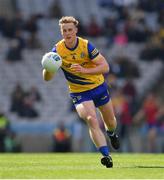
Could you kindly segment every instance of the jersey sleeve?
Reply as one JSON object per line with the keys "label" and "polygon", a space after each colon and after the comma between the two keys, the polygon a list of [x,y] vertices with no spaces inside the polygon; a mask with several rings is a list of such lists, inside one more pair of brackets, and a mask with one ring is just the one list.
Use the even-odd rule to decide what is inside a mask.
{"label": "jersey sleeve", "polygon": [[89,41],[87,46],[88,48],[89,59],[90,58],[92,60],[99,55],[99,52]]}
{"label": "jersey sleeve", "polygon": [[52,49],[53,50],[51,51],[56,53],[57,52],[56,47],[55,45]]}

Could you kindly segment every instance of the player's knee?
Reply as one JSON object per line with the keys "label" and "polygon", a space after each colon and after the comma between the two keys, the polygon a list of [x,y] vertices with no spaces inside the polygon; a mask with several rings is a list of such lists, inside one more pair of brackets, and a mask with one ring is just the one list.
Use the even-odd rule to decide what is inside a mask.
{"label": "player's knee", "polygon": [[89,126],[95,129],[97,129],[99,126],[98,122],[96,117],[92,115],[88,115],[86,118],[86,120]]}

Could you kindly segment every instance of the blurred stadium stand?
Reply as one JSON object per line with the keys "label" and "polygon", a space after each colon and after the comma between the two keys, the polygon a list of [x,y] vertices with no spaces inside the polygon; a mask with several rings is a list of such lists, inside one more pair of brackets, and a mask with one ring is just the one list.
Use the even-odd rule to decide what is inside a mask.
{"label": "blurred stadium stand", "polygon": [[[11,38],[5,37],[2,32],[0,35],[0,84],[0,107],[6,114],[11,123],[12,130],[16,132],[20,141],[22,142],[23,151],[50,151],[52,143],[52,135],[53,131],[60,121],[64,121],[67,127],[71,129],[73,123],[78,119],[75,113],[70,111],[71,106],[65,79],[61,71],[58,73],[56,78],[51,82],[43,82],[41,74],[41,58],[44,53],[50,51],[54,44],[56,42],[61,38],[58,23],[59,18],[51,18],[49,12],[50,12],[50,8],[55,1],[51,0],[43,1],[45,0],[17,0],[13,1],[7,0],[0,0],[0,7],[1,17],[14,17],[18,10],[21,12],[24,22],[28,20],[33,15],[37,16],[37,35],[43,48],[35,49],[30,49],[26,47],[23,49],[22,60],[17,62],[9,63],[6,60],[6,54],[11,42]],[[137,104],[142,104],[144,97],[153,89],[158,85],[160,88],[161,78],[161,74],[163,74],[163,59],[157,58],[153,61],[148,61],[140,58],[141,51],[145,48],[146,42],[139,43],[130,41],[123,46],[113,42],[108,47],[107,43],[109,38],[103,33],[97,37],[90,37],[86,31],[85,37],[89,39],[105,56],[109,60],[109,64],[114,64],[116,57],[126,57],[138,67],[140,76],[133,78],[135,87],[137,92],[136,99],[138,100]],[[137,10],[138,0],[125,1],[128,3],[113,8],[109,6],[108,1],[82,0],[60,0],[58,1],[63,15],[72,15],[79,19],[86,28],[90,21],[91,16],[94,16],[99,26],[103,28],[104,24],[104,19],[111,17],[112,18],[118,17],[118,11],[121,6],[127,8],[127,11],[131,12],[130,8]],[[36,108],[40,116],[32,120],[26,117],[21,117],[10,111],[11,99],[11,94],[17,82],[20,82],[22,86],[26,89],[34,85],[38,88],[44,100],[36,103]],[[157,21],[158,12],[156,9],[151,12],[143,11],[147,28],[154,32],[158,32],[163,25],[159,25]],[[117,78],[116,83],[119,88],[122,88],[128,79],[123,77],[124,78]],[[140,135],[138,131],[134,131],[132,138],[134,137],[135,142],[140,141]],[[23,29],[23,37],[26,39],[30,36],[28,32]],[[133,149],[134,152],[141,151],[142,147],[139,148],[139,142],[137,147]],[[125,23],[124,20],[117,21],[120,27]],[[163,91],[158,92],[159,97],[160,95]],[[33,146],[29,146],[32,142]],[[114,0],[110,2],[115,2]]]}

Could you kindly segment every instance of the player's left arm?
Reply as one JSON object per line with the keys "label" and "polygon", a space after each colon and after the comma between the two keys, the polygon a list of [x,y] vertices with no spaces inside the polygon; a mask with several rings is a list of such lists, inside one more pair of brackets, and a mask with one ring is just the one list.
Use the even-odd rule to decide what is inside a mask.
{"label": "player's left arm", "polygon": [[109,72],[109,65],[108,63],[102,54],[99,53],[92,61],[96,66],[97,67],[91,68],[87,68],[86,71],[87,74],[104,74]]}
{"label": "player's left arm", "polygon": [[108,72],[109,72],[109,66],[106,60],[103,55],[99,53],[99,52],[92,44],[88,42],[88,51],[89,57],[93,64],[95,64],[95,67],[91,68],[85,68],[78,64],[74,64],[70,67],[74,70],[73,71],[86,74],[94,74],[92,75],[99,74],[104,74]]}
{"label": "player's left arm", "polygon": [[108,72],[109,72],[109,66],[105,58],[99,53],[92,61],[96,66],[92,68],[85,68],[78,64],[74,64],[70,67],[76,72],[87,74],[94,74],[92,75],[99,74],[104,74]]}

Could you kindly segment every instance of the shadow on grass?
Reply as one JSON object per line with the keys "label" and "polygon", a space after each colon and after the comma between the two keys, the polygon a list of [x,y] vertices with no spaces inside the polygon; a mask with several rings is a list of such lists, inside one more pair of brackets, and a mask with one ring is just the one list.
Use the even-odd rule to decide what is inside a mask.
{"label": "shadow on grass", "polygon": [[135,166],[135,168],[164,168],[164,166]]}
{"label": "shadow on grass", "polygon": [[142,165],[144,166],[135,166],[123,167],[120,168],[149,168],[151,169],[152,168],[159,168],[164,169],[164,166],[146,166]]}

